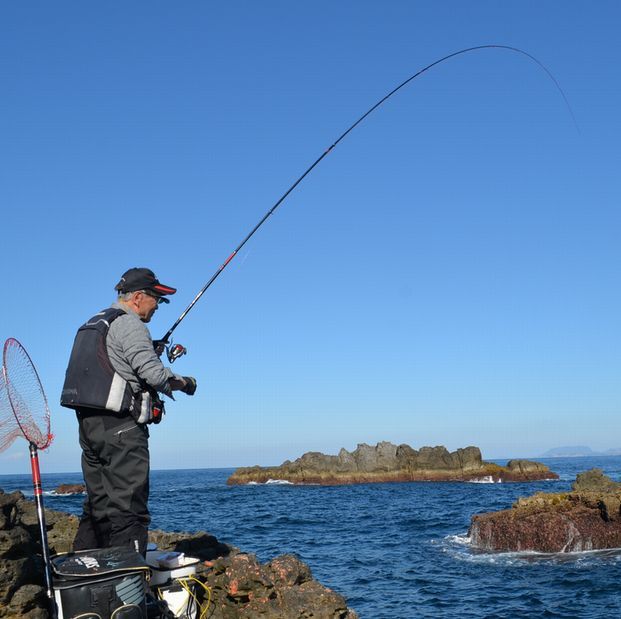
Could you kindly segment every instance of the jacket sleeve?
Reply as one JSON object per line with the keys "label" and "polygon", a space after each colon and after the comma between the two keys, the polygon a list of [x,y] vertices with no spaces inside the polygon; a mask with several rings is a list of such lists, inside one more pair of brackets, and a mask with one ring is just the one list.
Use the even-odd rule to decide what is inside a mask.
{"label": "jacket sleeve", "polygon": [[122,347],[122,356],[135,374],[145,383],[157,391],[172,397],[172,391],[170,386],[169,379],[178,377],[169,369],[164,366],[154,350],[153,343],[146,325],[130,316],[120,316],[110,327],[116,327],[114,335],[115,344]]}

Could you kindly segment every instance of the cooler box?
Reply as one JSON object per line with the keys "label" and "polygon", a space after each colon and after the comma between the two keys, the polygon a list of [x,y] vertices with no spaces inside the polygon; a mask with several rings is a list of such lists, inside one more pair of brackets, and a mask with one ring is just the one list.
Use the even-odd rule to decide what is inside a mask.
{"label": "cooler box", "polygon": [[184,553],[158,550],[151,550],[146,552],[146,560],[152,572],[150,583],[151,587],[168,583],[179,578],[184,578],[189,576],[195,574],[200,563],[199,559],[192,557],[187,557]]}
{"label": "cooler box", "polygon": [[141,555],[126,547],[113,547],[111,548],[80,551],[58,555],[52,558],[53,583],[59,619],[146,619],[146,580],[149,574],[149,567]]}

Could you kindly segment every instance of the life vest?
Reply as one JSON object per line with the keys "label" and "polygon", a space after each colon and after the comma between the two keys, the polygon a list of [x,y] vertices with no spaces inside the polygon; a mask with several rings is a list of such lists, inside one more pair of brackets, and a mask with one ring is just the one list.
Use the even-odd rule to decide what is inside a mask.
{"label": "life vest", "polygon": [[107,352],[106,339],[111,323],[126,312],[116,308],[107,308],[97,314],[80,327],[76,336],[66,373],[60,402],[62,406],[75,409],[82,407],[132,413],[135,406],[134,394],[128,382],[115,371]]}
{"label": "life vest", "polygon": [[78,329],[66,373],[60,402],[62,406],[75,409],[83,407],[130,414],[139,423],[159,423],[164,415],[164,405],[156,391],[147,386],[138,393],[134,393],[129,383],[115,371],[107,352],[106,339],[111,323],[126,312],[117,308],[107,308],[97,314]]}

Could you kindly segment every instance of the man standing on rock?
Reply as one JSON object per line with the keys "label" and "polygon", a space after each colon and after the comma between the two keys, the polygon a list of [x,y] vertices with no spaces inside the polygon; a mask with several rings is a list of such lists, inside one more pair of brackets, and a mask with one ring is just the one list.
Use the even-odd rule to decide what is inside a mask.
{"label": "man standing on rock", "polygon": [[159,423],[164,407],[158,396],[159,392],[171,397],[174,389],[193,396],[196,389],[196,379],[176,375],[162,364],[146,326],[161,303],[168,303],[166,296],[174,294],[176,289],[160,283],[153,272],[145,268],[132,268],[127,271],[115,287],[119,299],[110,307],[100,312],[80,327],[75,338],[61,397],[61,405],[76,410],[82,454],[82,468],[87,494],[73,548],[77,550],[115,546],[130,546],[145,555],[150,517],[148,509],[149,476],[148,423]]}

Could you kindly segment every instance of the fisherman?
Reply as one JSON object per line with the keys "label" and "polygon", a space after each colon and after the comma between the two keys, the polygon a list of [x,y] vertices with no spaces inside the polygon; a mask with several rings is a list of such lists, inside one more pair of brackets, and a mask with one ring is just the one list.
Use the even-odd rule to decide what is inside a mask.
{"label": "fisherman", "polygon": [[131,268],[123,274],[115,289],[118,294],[117,302],[94,316],[78,330],[68,366],[60,405],[75,409],[79,426],[79,438],[82,451],[82,470],[87,492],[73,548],[79,550],[117,546],[129,546],[144,555],[146,551],[150,516],[148,509],[149,475],[148,424],[161,422],[164,407],[157,392],[170,396],[175,389],[192,396],[196,389],[196,380],[192,377],[177,375],[163,365],[154,347],[154,343],[146,326],[161,303],[170,303],[166,296],[176,293],[176,289],[160,283],[153,272],[146,268]]}

